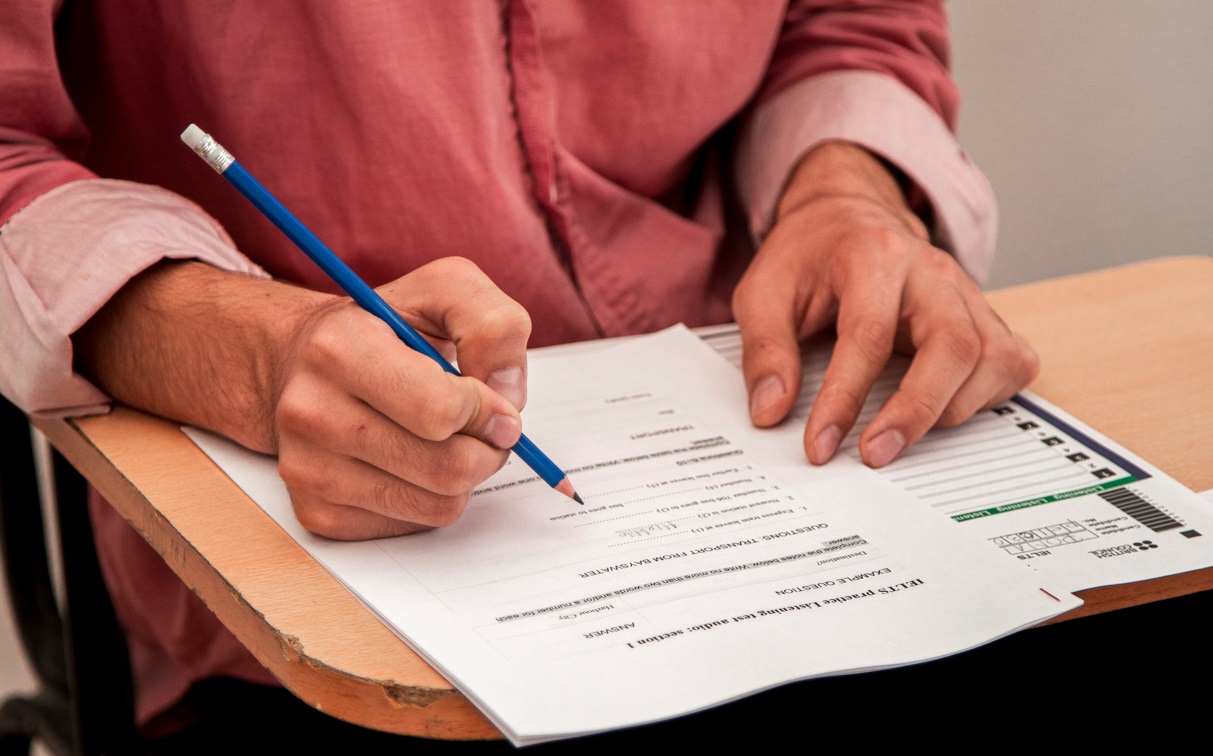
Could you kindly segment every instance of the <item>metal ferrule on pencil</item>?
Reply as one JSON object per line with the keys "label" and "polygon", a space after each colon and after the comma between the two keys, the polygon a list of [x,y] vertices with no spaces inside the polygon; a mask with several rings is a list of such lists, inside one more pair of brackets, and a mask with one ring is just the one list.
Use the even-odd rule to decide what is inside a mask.
{"label": "metal ferrule on pencil", "polygon": [[225,149],[208,134],[203,133],[201,139],[189,146],[201,157],[218,173],[222,175],[234,161],[233,155]]}

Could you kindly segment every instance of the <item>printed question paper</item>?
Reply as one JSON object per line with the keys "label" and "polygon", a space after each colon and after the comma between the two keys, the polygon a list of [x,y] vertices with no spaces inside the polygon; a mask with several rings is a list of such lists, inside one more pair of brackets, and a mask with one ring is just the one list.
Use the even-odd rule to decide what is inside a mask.
{"label": "printed question paper", "polygon": [[849,457],[818,469],[804,463],[800,435],[752,428],[739,372],[687,329],[675,328],[658,334],[578,349],[538,350],[531,355],[525,429],[567,472],[587,504],[579,508],[551,489],[515,458],[476,491],[458,523],[429,533],[357,543],[333,542],[299,527],[273,461],[193,428],[187,432],[248,495],[404,640],[472,700],[517,746],[667,719],[799,679],[920,662],[966,650],[1074,608],[1082,601],[925,508],[920,498]]}

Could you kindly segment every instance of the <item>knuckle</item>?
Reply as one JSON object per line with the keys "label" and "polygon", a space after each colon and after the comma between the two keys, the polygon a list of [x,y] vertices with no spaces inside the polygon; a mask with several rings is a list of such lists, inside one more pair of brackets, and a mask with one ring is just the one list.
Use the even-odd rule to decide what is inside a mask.
{"label": "knuckle", "polygon": [[432,261],[418,270],[423,270],[428,274],[440,278],[457,278],[461,280],[488,278],[474,262],[467,258],[459,256],[449,256]]}
{"label": "knuckle", "polygon": [[937,282],[937,286],[947,287],[962,292],[968,291],[970,286],[977,290],[975,282],[964,270],[953,255],[937,247],[926,243],[914,245],[914,264],[919,267],[921,272],[930,276],[930,280]]}
{"label": "knuckle", "polygon": [[975,330],[968,328],[958,328],[949,330],[942,335],[945,347],[950,355],[957,361],[963,364],[972,366],[976,364],[982,356],[983,348],[983,342]]}
{"label": "knuckle", "polygon": [[841,408],[846,417],[852,419],[859,416],[866,401],[866,394],[858,390],[854,387],[837,384],[830,384],[823,387],[818,396],[816,402],[827,403],[837,408]]}
{"label": "knuckle", "polygon": [[304,365],[323,367],[344,363],[349,350],[348,329],[345,322],[350,316],[348,310],[335,310],[326,317],[320,319],[301,341],[298,346],[297,357]]}
{"label": "knuckle", "polygon": [[407,496],[398,480],[389,476],[384,476],[372,482],[359,494],[364,508],[372,511],[384,513],[392,513],[400,510]]}
{"label": "knuckle", "polygon": [[274,407],[275,420],[280,432],[297,429],[305,429],[309,427],[310,421],[313,416],[308,402],[303,401],[302,392],[298,390],[296,382],[290,381],[283,387]]}
{"label": "knuckle", "polygon": [[987,341],[983,346],[982,359],[1005,370],[1010,370],[1014,371],[1021,367],[1025,356],[1019,345],[1014,339],[1008,336],[994,338]]}
{"label": "knuckle", "polygon": [[499,329],[510,335],[520,334],[528,337],[532,329],[532,321],[530,315],[524,307],[512,299],[508,299],[493,311],[492,322],[499,324]]}
{"label": "knuckle", "polygon": [[932,246],[923,247],[923,261],[930,268],[931,272],[943,280],[948,281],[957,286],[962,282],[971,280],[965,275],[953,256],[942,250]]}
{"label": "knuckle", "polygon": [[439,444],[426,444],[420,448],[412,448],[410,457],[399,469],[407,470],[406,477],[419,488],[439,496],[455,496],[470,495],[474,488],[507,462],[509,452],[492,448],[471,437],[457,435]]}
{"label": "knuckle", "polygon": [[296,388],[294,384],[289,384],[284,389],[275,408],[275,420],[280,436],[292,433],[307,437],[322,437],[328,433],[329,414],[316,402],[310,401],[307,392]]}
{"label": "knuckle", "polygon": [[414,489],[398,480],[389,476],[384,476],[360,488],[358,499],[358,508],[397,522],[411,523],[418,520],[414,513],[418,508],[415,503],[416,495]]}
{"label": "knuckle", "polygon": [[454,524],[462,514],[470,497],[470,492],[449,495],[418,489],[414,489],[409,495],[397,498],[383,511],[392,512],[394,517],[400,520],[421,524],[430,527],[444,527]]}
{"label": "knuckle", "polygon": [[366,458],[375,453],[377,447],[382,449],[385,456],[385,466],[388,471],[398,475],[398,471],[405,471],[422,468],[422,460],[426,459],[424,452],[424,442],[415,435],[406,431],[393,429],[386,434],[380,446],[369,434],[357,436],[357,448]]}
{"label": "knuckle", "polygon": [[343,530],[335,509],[325,505],[308,502],[292,496],[292,503],[296,519],[306,530],[317,535],[328,537],[337,537]]}
{"label": "knuckle", "polygon": [[902,251],[906,249],[905,229],[883,224],[866,226],[861,230],[866,236],[869,244],[861,245],[870,248],[872,252],[883,256],[894,251]]}
{"label": "knuckle", "polygon": [[901,414],[908,420],[910,427],[924,431],[934,425],[940,417],[944,409],[944,403],[940,398],[929,393],[913,392],[903,395],[900,410]]}
{"label": "knuckle", "polygon": [[453,448],[445,449],[442,454],[431,457],[426,476],[426,487],[435,493],[445,496],[467,495],[480,481],[477,471],[480,467],[471,444],[454,444]]}
{"label": "knuckle", "polygon": [[456,496],[445,497],[439,502],[439,506],[433,509],[429,522],[438,527],[446,527],[455,523],[462,515],[470,498],[470,492]]}
{"label": "knuckle", "polygon": [[982,360],[996,369],[1005,379],[1008,384],[1014,384],[1017,389],[1033,381],[1040,371],[1040,359],[1035,350],[1010,334],[987,342],[983,348]]}
{"label": "knuckle", "polygon": [[[403,291],[423,291],[444,287],[449,288],[453,286],[464,288],[478,289],[489,281],[488,277],[477,264],[468,258],[457,256],[449,256],[432,260],[412,270],[402,278],[385,285],[385,291],[391,292],[391,296],[398,299]],[[409,284],[399,287],[406,279]]]}
{"label": "knuckle", "polygon": [[[803,272],[798,273],[793,269],[781,264],[759,265],[756,260],[748,268],[734,287],[731,297],[731,305],[737,322],[743,327],[770,317],[773,303],[792,301],[795,291],[809,288],[811,281]],[[771,260],[769,255],[762,259]]]}
{"label": "knuckle", "polygon": [[1025,355],[1023,363],[1023,369],[1021,385],[1026,385],[1034,380],[1039,376],[1042,366],[1041,360],[1036,350],[1028,349]]}
{"label": "knuckle", "polygon": [[442,380],[419,404],[416,409],[415,427],[411,428],[417,435],[428,440],[437,441],[444,440],[461,431],[475,412],[475,407],[470,405],[464,392],[460,391],[453,380]]}
{"label": "knuckle", "polygon": [[1008,350],[1011,354],[1007,359],[1007,364],[1015,366],[1014,375],[1019,387],[1028,384],[1038,376],[1041,369],[1041,360],[1039,355],[1030,345],[1018,338],[1011,338],[1009,342]]}
{"label": "knuckle", "polygon": [[894,330],[881,321],[869,318],[860,318],[850,325],[849,332],[849,338],[867,360],[874,362],[878,361],[883,362],[891,349],[894,334]]}
{"label": "knuckle", "polygon": [[525,342],[529,338],[532,328],[532,322],[530,316],[522,306],[513,300],[507,297],[484,310],[481,314],[480,327],[474,337],[484,343],[499,343],[504,341],[520,339]]}
{"label": "knuckle", "polygon": [[278,466],[279,474],[293,497],[300,496],[308,500],[329,498],[332,490],[332,478],[326,466],[317,463],[307,455],[282,450],[279,455]]}

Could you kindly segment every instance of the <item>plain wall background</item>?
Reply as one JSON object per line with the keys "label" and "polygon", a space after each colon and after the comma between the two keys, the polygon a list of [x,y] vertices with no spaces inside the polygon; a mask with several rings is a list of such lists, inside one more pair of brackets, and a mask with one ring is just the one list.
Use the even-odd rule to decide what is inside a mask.
{"label": "plain wall background", "polygon": [[989,289],[1161,256],[1184,254],[1213,255],[1213,26],[1213,3],[1209,0],[950,0],[954,72],[962,91],[959,140],[994,185],[1001,213],[998,253]]}

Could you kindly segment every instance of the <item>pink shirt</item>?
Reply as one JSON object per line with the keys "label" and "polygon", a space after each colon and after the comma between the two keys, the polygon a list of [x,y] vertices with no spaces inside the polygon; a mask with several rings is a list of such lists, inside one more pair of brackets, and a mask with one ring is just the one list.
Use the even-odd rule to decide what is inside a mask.
{"label": "pink shirt", "polygon": [[[0,391],[31,413],[80,414],[105,411],[109,398],[71,370],[71,334],[132,276],[162,258],[192,258],[251,275],[269,275],[332,291],[330,281],[177,139],[189,122],[209,131],[373,286],[393,279],[429,260],[454,254],[470,258],[533,315],[533,346],[728,320],[731,289],[770,223],[783,184],[800,155],[825,139],[857,142],[902,168],[934,223],[935,239],[981,280],[993,254],[996,212],[989,185],[952,138],[959,96],[949,77],[945,13],[939,0],[877,2],[737,0],[661,3],[650,0],[349,3],[255,0],[225,3],[75,1],[53,37],[57,0],[28,0],[0,6],[0,224]],[[267,674],[107,505],[93,506],[105,573],[131,640],[141,721],[172,705],[193,680],[222,673],[269,683]]]}

